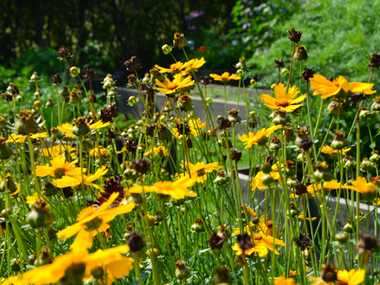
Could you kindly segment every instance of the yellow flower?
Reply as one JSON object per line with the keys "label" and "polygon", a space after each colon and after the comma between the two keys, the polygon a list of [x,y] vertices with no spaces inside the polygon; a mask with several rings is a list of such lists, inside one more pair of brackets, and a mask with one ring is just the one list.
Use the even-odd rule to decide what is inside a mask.
{"label": "yellow flower", "polygon": [[277,277],[274,283],[274,285],[297,285],[297,283],[294,278],[285,278],[285,276],[282,276],[278,278]]}
{"label": "yellow flower", "polygon": [[[277,250],[273,245],[274,244],[276,245],[285,246],[285,243],[283,241],[261,233],[257,233],[259,234],[254,234],[253,241],[254,246],[250,249],[244,251],[245,255],[250,255],[253,253],[257,253],[259,257],[266,257],[268,253],[268,249],[272,251],[279,256],[279,252]],[[236,242],[236,244],[232,246],[232,249],[237,252],[235,253],[240,256],[243,252],[242,250]]]}
{"label": "yellow flower", "polygon": [[[72,177],[68,176],[64,176],[60,179],[57,180],[53,179],[53,181],[56,185],[59,188],[72,187],[76,187],[82,185],[82,175]],[[108,168],[107,170],[105,166],[101,166],[103,167],[99,169],[92,175],[88,175],[83,174],[83,183],[84,185],[93,187],[99,189],[99,190],[103,190],[103,188],[93,183],[91,183],[99,179],[108,172]]]}
{"label": "yellow flower", "polygon": [[7,143],[24,143],[27,137],[22,135],[15,134],[11,134],[8,138],[6,142]]}
{"label": "yellow flower", "polygon": [[[211,171],[217,170],[222,168],[217,162],[206,164],[203,163],[205,162],[199,162],[195,164],[189,163],[190,172],[191,176],[191,179],[199,183],[204,183],[207,179],[207,174],[213,172]],[[187,166],[187,163],[185,163],[185,166]]]}
{"label": "yellow flower", "polygon": [[351,189],[365,195],[372,195],[376,196],[377,190],[378,192],[378,188],[375,184],[369,183],[365,180],[367,179],[363,177],[358,177],[357,180],[352,182],[353,186],[350,186],[346,184],[342,186],[346,189]]}
{"label": "yellow flower", "polygon": [[160,71],[162,73],[178,73],[182,71],[183,69],[187,67],[185,64],[179,61],[170,65],[170,68],[165,68],[160,66],[156,64],[154,67]]}
{"label": "yellow flower", "polygon": [[375,198],[374,201],[374,205],[376,206],[380,206],[380,198]]}
{"label": "yellow flower", "polygon": [[239,138],[243,143],[244,141],[245,147],[246,149],[250,147],[255,144],[258,145],[264,145],[267,141],[268,137],[276,130],[282,128],[282,125],[276,125],[278,126],[273,126],[267,129],[264,129],[266,128],[259,130],[255,135],[253,132],[249,132],[249,135],[244,134],[241,136],[239,136]]}
{"label": "yellow flower", "polygon": [[127,152],[129,151],[125,148],[127,147],[121,147],[123,148],[119,151],[117,151],[117,155],[118,154],[125,152]]}
{"label": "yellow flower", "polygon": [[[306,220],[308,221],[311,219],[303,216],[305,215],[301,214],[299,214],[298,217],[298,219],[302,220]],[[312,217],[311,220],[313,221],[317,219],[316,217]]]}
{"label": "yellow flower", "polygon": [[[339,189],[340,187],[340,183],[335,180],[330,180],[332,181],[324,182],[323,185],[323,189],[326,190],[332,190]],[[307,186],[307,192],[314,197],[316,192],[318,195],[321,189],[321,184],[319,183],[315,183]],[[294,195],[294,196],[290,198],[296,198],[299,196],[295,194]]]}
{"label": "yellow flower", "polygon": [[[91,124],[90,123],[86,123],[88,127],[89,127],[91,131],[96,129],[100,129],[106,127],[110,125],[110,122],[104,123],[103,124],[102,120],[100,120],[96,122]],[[66,123],[59,126],[58,125],[57,129],[62,132],[66,133],[70,136],[68,137],[75,136],[72,134],[72,130],[74,126],[68,123]]]}
{"label": "yellow flower", "polygon": [[297,98],[296,97],[300,92],[296,86],[291,87],[286,94],[286,86],[282,83],[278,83],[280,84],[276,85],[274,90],[275,94],[275,98],[267,94],[262,94],[260,98],[265,104],[269,108],[273,110],[278,110],[276,109],[284,110],[287,112],[292,112],[303,105],[298,103],[303,101],[306,97],[306,95],[303,95]]}
{"label": "yellow flower", "polygon": [[[262,175],[264,174],[263,171],[259,171],[254,178],[251,184],[252,190],[253,191],[257,188],[261,190],[263,190],[267,188],[262,182],[261,179]],[[272,171],[272,172],[269,173],[272,177],[275,182],[276,180],[279,182],[280,182],[280,176],[278,171]],[[272,165],[272,170],[273,170],[273,166]]]}
{"label": "yellow flower", "polygon": [[[188,122],[188,124],[190,128],[190,133],[195,137],[197,137],[200,133],[200,129],[206,127],[206,123],[201,123],[201,119],[197,118],[199,119],[190,119]],[[172,130],[172,134],[177,138],[179,137],[179,133],[177,128],[173,128]],[[180,122],[180,120],[177,121]]]}
{"label": "yellow flower", "polygon": [[[331,146],[323,146],[321,150],[321,152],[327,154],[332,155],[336,155],[338,154],[338,150],[335,150],[330,147]],[[340,153],[343,153],[343,155],[347,153],[347,152],[351,150],[351,148],[348,148],[340,150]]]}
{"label": "yellow flower", "polygon": [[168,80],[170,79],[165,78],[164,82],[160,82],[157,78],[156,80],[156,84],[162,88],[156,87],[155,88],[155,89],[162,93],[166,95],[174,94],[179,92],[185,88],[189,87],[194,86],[194,80],[191,80],[191,76],[184,77],[183,78],[181,74],[175,74],[174,77],[173,81]]}
{"label": "yellow flower", "polygon": [[[37,166],[36,169],[36,175],[40,177],[44,177],[49,176],[53,177],[60,178],[64,176],[76,176],[81,174],[81,169],[78,167],[73,167],[78,161],[79,160],[75,160],[69,163],[70,162],[65,162],[67,158],[63,157],[54,157],[50,162],[52,166],[48,166],[48,164],[44,166]],[[83,172],[87,171],[85,170],[87,169],[83,168]]]}
{"label": "yellow flower", "polygon": [[340,93],[346,93],[350,92],[355,93],[364,91],[364,94],[372,94],[377,91],[371,90],[374,84],[362,83],[356,82],[348,83],[347,79],[342,76],[340,76],[332,81],[329,80],[323,76],[318,74],[314,74],[313,78],[310,79],[311,87],[315,90],[313,95],[322,95],[322,99],[337,95]]}
{"label": "yellow flower", "polygon": [[40,133],[34,134],[30,136],[32,139],[41,138],[47,138],[48,136],[47,132],[42,132],[44,133]]}
{"label": "yellow flower", "polygon": [[155,155],[157,155],[161,152],[164,156],[168,157],[169,155],[169,154],[165,147],[163,146],[156,146],[158,147],[153,147],[153,152],[154,150]]}
{"label": "yellow flower", "polygon": [[326,282],[322,279],[311,276],[308,277],[313,281],[318,283],[312,283],[312,285],[358,285],[362,283],[364,281],[365,277],[365,270],[360,268],[357,270],[353,269],[348,272],[349,271],[343,270],[344,271],[339,270],[337,274],[338,279],[339,280],[334,283],[335,282]]}
{"label": "yellow flower", "polygon": [[[104,273],[101,279],[99,279],[99,283],[103,285],[104,284],[114,284],[115,279],[120,279],[124,276],[128,276],[130,271],[133,269],[133,265],[134,259],[120,254],[111,253],[114,248],[109,250],[110,252],[105,256],[105,250],[99,250],[92,254],[87,260],[87,264],[89,264],[86,269],[86,276],[91,276],[91,269],[95,266],[99,266],[103,268]],[[117,253],[118,249],[115,248]],[[107,280],[104,279],[107,277]]]}
{"label": "yellow flower", "polygon": [[111,154],[107,149],[102,146],[99,145],[99,148],[95,148],[90,151],[90,156],[98,157],[99,152],[100,150],[101,156],[111,156]]}
{"label": "yellow flower", "polygon": [[246,209],[250,216],[256,218],[257,216],[257,215],[253,210],[251,207],[246,207]]}
{"label": "yellow flower", "polygon": [[127,276],[132,267],[133,259],[129,258],[127,262],[123,255],[129,251],[128,245],[124,245],[104,250],[99,250],[94,253],[90,254],[86,251],[70,252],[56,257],[53,263],[41,266],[26,272],[22,275],[14,276],[9,277],[2,285],[19,285],[30,284],[39,285],[56,283],[65,277],[66,273],[71,270],[82,268],[84,277],[91,277],[91,270],[98,265],[107,266],[107,274],[108,272],[115,278],[120,278],[123,276]]}
{"label": "yellow flower", "polygon": [[211,77],[216,81],[221,81],[223,83],[227,83],[231,80],[238,80],[242,79],[235,74],[231,74],[230,76],[229,72],[225,72],[221,75],[214,74],[210,74],[210,78]]}
{"label": "yellow flower", "polygon": [[61,144],[48,148],[43,148],[41,155],[46,157],[55,158],[64,154],[66,150],[70,153],[71,157],[75,157],[75,148],[67,144]]}
{"label": "yellow flower", "polygon": [[93,238],[98,232],[102,232],[106,231],[109,227],[108,222],[114,219],[118,215],[127,213],[132,211],[135,207],[135,203],[133,202],[127,205],[123,205],[108,209],[108,208],[114,201],[118,197],[119,193],[116,192],[111,195],[109,199],[105,202],[97,209],[94,207],[88,207],[84,209],[80,213],[77,218],[77,223],[61,231],[57,235],[61,241],[71,237],[77,234],[76,238],[70,248],[74,251],[83,251],[84,249],[91,248],[93,242]]}
{"label": "yellow flower", "polygon": [[200,58],[202,59],[193,59],[184,64],[186,68],[185,71],[187,74],[191,72],[191,70],[194,70],[192,71],[197,72],[199,68],[203,66],[206,62],[204,59],[204,57]]}
{"label": "yellow flower", "polygon": [[[192,187],[195,183],[195,181],[191,179],[187,176],[184,176],[173,182],[169,181],[161,181],[157,182],[152,186],[144,186],[144,192],[148,193],[149,192],[154,192],[158,194],[164,195],[168,195],[178,200],[183,199],[186,197],[196,197],[197,193],[189,191],[188,187]],[[141,185],[135,184],[130,188],[128,189],[128,193],[143,193],[143,189]]]}
{"label": "yellow flower", "polygon": [[33,196],[27,196],[26,199],[26,203],[30,205],[35,204],[38,199],[38,194],[36,193],[35,192]]}

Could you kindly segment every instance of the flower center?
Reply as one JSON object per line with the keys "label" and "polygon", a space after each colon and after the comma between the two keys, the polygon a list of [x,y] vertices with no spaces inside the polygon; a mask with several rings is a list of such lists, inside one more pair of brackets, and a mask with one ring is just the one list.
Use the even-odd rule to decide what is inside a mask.
{"label": "flower center", "polygon": [[281,107],[286,107],[290,105],[290,103],[288,101],[284,100],[280,100],[276,102],[276,106]]}
{"label": "flower center", "polygon": [[57,168],[54,172],[54,176],[59,179],[63,177],[65,174],[66,170],[63,168]]}
{"label": "flower center", "polygon": [[179,86],[175,83],[169,83],[167,89],[168,90],[174,90]]}
{"label": "flower center", "polygon": [[201,169],[200,168],[197,172],[197,175],[200,176],[204,176],[206,173],[204,168]]}

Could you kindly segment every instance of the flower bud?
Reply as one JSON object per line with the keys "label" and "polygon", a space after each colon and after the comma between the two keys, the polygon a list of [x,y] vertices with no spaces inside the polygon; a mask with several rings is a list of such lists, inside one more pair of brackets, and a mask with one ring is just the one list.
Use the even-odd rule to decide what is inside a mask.
{"label": "flower bud", "polygon": [[191,227],[191,230],[200,233],[198,232],[203,232],[205,231],[203,223],[201,219],[202,218],[195,218],[194,223]]}
{"label": "flower bud", "polygon": [[177,102],[177,108],[181,111],[186,111],[188,112],[192,110],[193,108],[193,104],[191,100],[191,97],[187,94],[181,94],[178,99]]}
{"label": "flower bud", "polygon": [[14,127],[17,133],[23,135],[35,134],[38,130],[38,125],[34,118],[33,113],[29,110],[22,110],[18,115],[18,119],[16,122]]}
{"label": "flower bud", "polygon": [[276,125],[285,125],[290,122],[290,120],[289,116],[286,115],[286,111],[284,110],[277,110],[273,112],[273,118],[272,123]]}
{"label": "flower bud", "polygon": [[172,47],[168,46],[170,45],[165,44],[162,46],[162,50],[165,55],[166,53],[166,55],[171,53],[172,49]]}
{"label": "flower bud", "polygon": [[70,74],[73,76],[71,77],[75,77],[79,75],[80,73],[80,69],[74,66],[70,68]]}
{"label": "flower bud", "polygon": [[102,277],[104,273],[104,269],[100,266],[96,266],[91,269],[91,274],[95,279],[99,279],[102,278]]}
{"label": "flower bud", "polygon": [[46,202],[42,200],[37,200],[32,209],[30,213],[28,213],[26,217],[26,221],[31,227],[36,228],[41,227],[45,227],[53,223],[54,219],[51,213],[50,212]]}
{"label": "flower bud", "polygon": [[348,234],[347,233],[343,231],[344,232],[340,232],[336,234],[335,235],[335,241],[336,239],[339,243],[343,245],[344,244],[346,244],[349,238]]}
{"label": "flower bud", "polygon": [[360,111],[359,114],[359,118],[361,119],[365,119],[367,117],[372,115],[373,114],[369,111],[367,109],[365,106],[362,106]]}
{"label": "flower bud", "polygon": [[11,194],[17,191],[18,188],[16,184],[13,180],[11,176],[12,175],[8,173],[6,176],[6,179],[1,181],[0,186],[0,192],[2,192],[9,191]]}
{"label": "flower bud", "polygon": [[343,230],[347,233],[353,233],[353,227],[350,221],[351,220],[347,220],[345,226],[344,225]]}
{"label": "flower bud", "polygon": [[[235,66],[236,68],[242,70],[242,71],[247,69],[248,67],[246,63],[246,61],[245,57],[241,57],[240,59],[239,57],[239,61]],[[243,76],[242,75],[238,75],[238,71],[236,74],[239,76]]]}
{"label": "flower bud", "polygon": [[1,160],[5,160],[12,156],[13,154],[13,150],[6,145],[6,141],[4,137],[0,137],[0,158]]}
{"label": "flower bud", "polygon": [[90,129],[87,124],[86,119],[86,117],[80,117],[76,119],[74,119],[74,121],[75,125],[72,130],[73,134],[74,134],[77,136],[83,136],[87,135],[90,131]]}
{"label": "flower bud", "polygon": [[348,146],[350,143],[344,136],[343,132],[342,132],[339,131],[334,134],[334,139],[331,144],[331,148],[332,148],[335,150],[340,150]]}
{"label": "flower bud", "polygon": [[254,88],[257,86],[257,81],[255,79],[251,79],[250,82],[251,87]]}
{"label": "flower bud", "polygon": [[135,96],[132,96],[128,98],[128,105],[133,106],[137,104],[138,100]]}
{"label": "flower bud", "polygon": [[279,151],[277,150],[281,149],[281,144],[280,140],[278,136],[274,136],[269,145],[269,150],[274,151]]}
{"label": "flower bud", "polygon": [[207,106],[211,105],[213,101],[212,100],[211,98],[207,98],[205,101]]}
{"label": "flower bud", "polygon": [[236,71],[236,75],[239,77],[243,77],[244,75],[244,70],[243,69],[239,69]]}
{"label": "flower bud", "polygon": [[42,191],[44,196],[49,197],[54,195],[58,193],[59,192],[57,188],[51,183],[50,182],[46,182],[44,187],[42,187]]}
{"label": "flower bud", "polygon": [[6,120],[5,115],[0,115],[0,131],[2,132],[10,129],[11,125],[7,119]]}
{"label": "flower bud", "polygon": [[39,82],[41,80],[37,72],[35,70],[30,78],[29,82]]}
{"label": "flower bud", "polygon": [[289,70],[285,68],[284,67],[281,71],[281,72],[284,77],[288,76],[289,72]]}
{"label": "flower bud", "polygon": [[378,152],[378,150],[377,152],[376,150],[372,152],[370,157],[369,160],[374,163],[379,163],[380,161],[380,156]]}
{"label": "flower bud", "polygon": [[37,267],[42,266],[47,264],[51,264],[53,261],[53,259],[51,255],[49,250],[45,248],[42,248],[37,256],[38,256],[35,261],[33,265]]}
{"label": "flower bud", "polygon": [[187,39],[185,38],[183,33],[178,33],[178,32],[174,34],[173,47],[173,48],[177,49],[178,48],[182,48],[188,45],[189,43]]}
{"label": "flower bud", "polygon": [[216,274],[211,280],[211,285],[216,285],[220,284],[227,285],[232,285],[234,280],[227,267],[219,267],[215,270]]}
{"label": "flower bud", "polygon": [[316,182],[325,181],[330,181],[333,179],[333,175],[332,173],[328,171],[328,164],[327,166],[326,162],[319,162],[314,166],[316,167],[316,171],[314,173],[314,178]]}
{"label": "flower bud", "polygon": [[15,259],[12,259],[10,263],[11,267],[12,270],[16,272],[20,271],[20,266],[18,261],[16,260],[18,259],[13,258]]}
{"label": "flower bud", "polygon": [[51,108],[55,106],[55,104],[53,100],[51,99],[53,98],[48,98],[46,105],[46,108]]}
{"label": "flower bud", "polygon": [[301,61],[306,60],[307,60],[308,56],[306,50],[306,46],[302,45],[298,47],[297,47],[296,51],[294,55],[294,59],[297,60]]}
{"label": "flower bud", "polygon": [[175,263],[176,267],[175,274],[176,278],[180,280],[184,280],[188,278],[190,276],[191,272],[190,273],[190,268],[185,265],[185,262],[180,260]]}
{"label": "flower bud", "polygon": [[364,158],[360,164],[360,170],[364,172],[366,172],[370,171],[374,169],[375,165],[372,161],[368,160],[368,158]]}
{"label": "flower bud", "polygon": [[371,106],[371,111],[375,112],[379,112],[380,110],[380,96],[376,96],[373,100],[374,101],[372,105]]}

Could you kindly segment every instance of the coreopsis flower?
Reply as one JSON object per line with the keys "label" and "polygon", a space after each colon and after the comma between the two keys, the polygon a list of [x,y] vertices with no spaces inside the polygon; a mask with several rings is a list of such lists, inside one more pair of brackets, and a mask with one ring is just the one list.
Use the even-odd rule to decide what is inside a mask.
{"label": "coreopsis flower", "polygon": [[158,194],[167,195],[173,198],[178,200],[183,199],[186,197],[196,197],[197,193],[189,191],[188,187],[192,187],[195,183],[195,181],[191,179],[187,176],[184,176],[172,182],[170,181],[160,181],[153,184],[153,186],[144,186],[144,189],[141,185],[135,184],[130,188],[128,190],[129,193],[136,194],[146,192],[146,193],[150,192],[154,192]]}
{"label": "coreopsis flower", "polygon": [[84,278],[88,279],[93,277],[93,269],[99,266],[107,267],[107,271],[103,273],[111,283],[117,278],[129,275],[129,271],[133,268],[133,258],[128,258],[123,255],[129,251],[128,245],[124,245],[104,250],[99,250],[91,254],[84,250],[71,252],[58,256],[52,263],[41,266],[26,272],[22,275],[12,276],[5,280],[2,284],[5,285],[13,284],[14,285],[33,284],[37,285],[58,283],[59,281],[64,279],[71,284],[80,284]]}
{"label": "coreopsis flower", "polygon": [[90,156],[98,157],[100,152],[101,156],[106,156],[110,157],[111,155],[111,153],[106,149],[108,148],[103,148],[105,147],[99,145],[99,147],[97,148],[91,149],[90,152]]}
{"label": "coreopsis flower", "polygon": [[169,68],[165,68],[160,66],[156,64],[154,67],[160,71],[162,73],[175,73],[173,74],[179,73],[184,70],[187,66],[183,63],[179,61],[178,61],[175,63],[171,64]]}
{"label": "coreopsis flower", "polygon": [[[50,162],[51,166],[50,167],[48,163],[44,166],[41,166],[37,165],[36,168],[36,175],[39,177],[44,177],[49,176],[57,178],[61,178],[64,176],[74,176],[81,175],[81,169],[78,167],[73,166],[79,161],[75,160],[71,162],[66,162],[66,158],[64,157],[54,157]],[[85,170],[87,169],[83,168],[83,172],[87,171]]]}
{"label": "coreopsis flower", "polygon": [[95,181],[99,179],[108,172],[108,168],[107,170],[105,166],[101,166],[103,167],[99,169],[92,175],[87,175],[83,174],[83,181],[82,179],[82,175],[74,176],[72,177],[68,176],[64,176],[60,179],[53,179],[53,181],[56,185],[58,188],[75,187],[82,185],[82,181],[84,186],[90,186],[96,188],[100,190],[104,189],[98,185],[93,183]]}
{"label": "coreopsis flower", "polygon": [[278,129],[282,128],[282,125],[278,125],[265,129],[266,128],[259,130],[255,135],[253,132],[249,132],[248,137],[245,133],[241,136],[239,136],[239,138],[244,144],[246,149],[250,147],[255,144],[258,145],[262,146],[263,145],[267,142],[268,138],[272,133]]}
{"label": "coreopsis flower", "polygon": [[[262,180],[264,173],[263,171],[259,171],[255,176],[251,184],[252,190],[252,191],[256,189],[257,188],[261,190],[263,190],[267,188],[267,186],[265,186]],[[277,165],[273,165],[272,168],[273,171],[272,171],[266,175],[271,175],[273,181],[277,181],[279,182],[281,181],[279,172],[277,168]]]}
{"label": "coreopsis flower", "polygon": [[223,167],[217,164],[217,162],[206,164],[203,162],[199,162],[195,164],[193,164],[189,162],[189,164],[186,163],[185,166],[189,166],[189,170],[191,175],[191,179],[199,183],[204,183],[207,179],[207,174],[212,172],[212,171],[221,169]]}
{"label": "coreopsis flower", "polygon": [[366,178],[362,177],[358,177],[357,180],[352,182],[353,186],[347,185],[348,184],[343,185],[343,188],[348,189],[350,189],[358,192],[362,194],[364,199],[371,200],[375,198],[378,191],[378,187],[374,184],[366,181]]}
{"label": "coreopsis flower", "polygon": [[303,105],[298,103],[302,102],[306,97],[306,95],[302,95],[296,98],[300,91],[298,90],[297,86],[292,86],[286,93],[286,86],[282,83],[280,83],[274,87],[275,98],[267,94],[262,94],[260,98],[264,103],[267,107],[273,110],[278,110],[276,109],[284,110],[287,112],[292,112],[297,109]]}
{"label": "coreopsis flower", "polygon": [[197,72],[199,68],[201,68],[206,62],[203,57],[199,59],[193,59],[185,63],[185,73],[190,73],[192,69],[195,72]]}
{"label": "coreopsis flower", "polygon": [[[200,128],[201,129],[206,127],[206,123],[205,122],[203,123],[202,124],[201,119],[197,118],[199,119],[191,119],[186,123],[185,127],[186,129],[186,125],[189,127],[190,131],[191,134],[196,137],[201,134]],[[178,138],[180,134],[178,130],[182,128],[179,125],[177,128],[173,128],[172,130],[172,134],[177,138]],[[184,130],[181,130],[181,134],[183,131]]]}
{"label": "coreopsis flower", "polygon": [[[338,150],[335,150],[329,146],[323,146],[321,150],[322,153],[328,154],[332,156],[336,156],[338,154]],[[345,154],[351,150],[351,148],[347,148],[339,150],[341,154],[345,155]]]}
{"label": "coreopsis flower", "polygon": [[[236,253],[238,255],[242,255],[243,253],[248,256],[254,253],[258,254],[259,257],[266,257],[268,254],[268,249],[272,251],[277,255],[279,255],[279,254],[278,250],[274,247],[274,243],[276,245],[285,246],[285,243],[283,241],[278,239],[271,236],[268,236],[262,233],[257,233],[259,234],[254,234],[253,238],[254,244],[250,249],[244,249],[244,252],[237,242],[232,248]],[[251,242],[252,244],[252,240],[251,238]]]}
{"label": "coreopsis flower", "polygon": [[242,79],[235,74],[231,74],[230,76],[229,72],[225,72],[221,75],[214,74],[210,74],[210,78],[211,77],[216,81],[221,81],[223,83],[227,83],[231,80],[238,80]]}
{"label": "coreopsis flower", "polygon": [[26,203],[30,205],[31,205],[35,204],[38,199],[38,193],[34,193],[34,195],[32,196],[27,196],[26,199]]}
{"label": "coreopsis flower", "polygon": [[274,285],[297,285],[297,283],[295,279],[293,278],[285,278],[285,276],[281,276],[277,278],[276,279],[274,283]]}
{"label": "coreopsis flower", "polygon": [[[335,180],[330,180],[332,181],[324,182],[323,185],[323,190],[335,190],[340,188],[341,186],[341,184]],[[315,194],[319,194],[320,190],[322,189],[321,187],[321,183],[315,183],[307,186],[307,191],[309,195],[315,196]],[[291,198],[296,198],[299,197],[295,195]]]}
{"label": "coreopsis flower", "polygon": [[75,147],[71,147],[70,145],[66,144],[61,144],[51,147],[47,148],[43,148],[41,154],[42,156],[47,157],[54,158],[62,156],[66,151],[70,153],[72,157],[75,156]]}
{"label": "coreopsis flower", "polygon": [[380,206],[380,198],[375,198],[374,201],[374,205],[376,206]]}
{"label": "coreopsis flower", "polygon": [[109,227],[108,222],[114,219],[118,215],[128,213],[132,211],[135,207],[135,203],[133,202],[126,205],[122,205],[112,208],[108,208],[120,194],[116,192],[111,195],[109,199],[105,202],[98,208],[90,206],[86,208],[81,211],[77,218],[77,223],[59,232],[57,236],[61,241],[71,237],[77,234],[76,238],[70,248],[74,251],[83,251],[84,249],[91,248],[93,242],[93,238],[97,233],[106,231]]}
{"label": "coreopsis flower", "polygon": [[375,93],[377,91],[372,90],[374,84],[355,82],[349,83],[345,77],[340,76],[332,81],[328,80],[327,78],[323,76],[318,74],[314,74],[314,76],[310,79],[311,87],[315,90],[312,95],[322,95],[322,99],[328,98],[332,96],[339,95],[348,95],[349,92],[354,93],[363,92],[367,95]]}
{"label": "coreopsis flower", "polygon": [[174,77],[173,81],[170,81],[170,80],[166,78],[163,82],[160,82],[157,78],[155,82],[156,84],[157,85],[161,87],[155,87],[155,89],[164,94],[169,96],[178,93],[186,88],[190,88],[194,86],[194,80],[191,80],[191,76],[184,77],[180,74],[175,74]]}
{"label": "coreopsis flower", "polygon": [[157,155],[160,153],[161,153],[165,156],[168,157],[169,155],[169,154],[165,147],[163,146],[158,146],[156,147],[157,146],[153,147],[153,150],[156,156]]}
{"label": "coreopsis flower", "polygon": [[365,270],[360,268],[357,270],[353,269],[349,271],[345,270],[338,270],[337,275],[337,280],[335,283],[333,282],[326,281],[321,278],[317,278],[312,276],[309,276],[310,279],[317,283],[312,283],[312,285],[331,285],[335,284],[338,285],[358,285],[362,283],[364,281],[365,277]]}

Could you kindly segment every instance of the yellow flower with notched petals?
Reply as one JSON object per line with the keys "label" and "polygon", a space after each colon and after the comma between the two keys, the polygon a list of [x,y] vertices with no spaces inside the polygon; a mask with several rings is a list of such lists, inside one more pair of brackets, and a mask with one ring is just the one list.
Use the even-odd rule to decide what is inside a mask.
{"label": "yellow flower with notched petals", "polygon": [[91,206],[84,209],[80,213],[77,218],[77,223],[57,233],[57,236],[61,241],[76,235],[76,237],[73,243],[70,248],[74,251],[82,251],[88,248],[92,248],[93,238],[98,232],[102,232],[106,231],[109,227],[108,222],[114,219],[118,215],[127,213],[132,211],[135,206],[135,202],[125,205],[121,205],[113,208],[107,209],[115,200],[120,194],[116,192],[111,195],[109,199],[105,202],[97,209]]}
{"label": "yellow flower with notched petals", "polygon": [[170,68],[165,68],[160,66],[156,64],[154,67],[160,71],[162,73],[178,73],[182,71],[183,69],[187,67],[185,64],[179,61],[170,65]]}
{"label": "yellow flower with notched petals", "polygon": [[165,147],[163,146],[158,146],[156,147],[157,146],[153,147],[153,150],[156,156],[157,155],[160,153],[161,153],[165,156],[168,157],[169,155],[169,154]]}
{"label": "yellow flower with notched petals", "polygon": [[[257,233],[259,234],[254,234],[253,241],[254,239],[254,246],[250,249],[244,251],[245,255],[249,256],[253,253],[257,253],[259,257],[266,257],[268,253],[268,249],[272,251],[276,254],[279,255],[279,253],[277,249],[272,245],[276,244],[275,245],[285,246],[285,243],[281,240],[271,237],[273,236],[268,236],[262,233]],[[231,247],[235,252],[236,250],[236,255],[242,255],[243,253],[242,249],[241,249],[237,243]]]}
{"label": "yellow flower with notched petals", "polygon": [[297,283],[294,278],[285,278],[285,276],[281,276],[275,280],[274,285],[297,285]]}
{"label": "yellow flower with notched petals", "polygon": [[[60,179],[55,180],[54,178],[53,181],[56,185],[58,188],[75,187],[82,185],[82,175],[72,177],[68,176],[64,176]],[[103,190],[103,188],[93,183],[95,181],[99,179],[108,172],[108,168],[107,170],[105,166],[101,166],[103,167],[99,169],[92,175],[87,175],[83,174],[83,184],[87,186],[90,186],[96,188],[100,190]]]}
{"label": "yellow flower with notched petals", "polygon": [[102,146],[98,145],[100,146],[97,148],[92,149],[90,152],[90,156],[98,157],[100,151],[101,156],[111,156],[111,154],[107,149]]}
{"label": "yellow flower with notched petals", "polygon": [[345,77],[341,76],[331,81],[323,76],[318,74],[314,74],[314,75],[310,80],[311,88],[314,89],[313,95],[322,95],[321,98],[323,99],[328,98],[332,96],[338,95],[340,93],[344,93],[348,94],[348,92],[356,93],[360,92],[364,92],[364,94],[372,94],[377,92],[371,89],[375,84],[363,83],[355,82],[349,83]]}
{"label": "yellow flower with notched petals", "polygon": [[191,179],[199,183],[204,183],[207,179],[207,174],[212,172],[212,171],[221,169],[223,167],[217,164],[217,162],[206,164],[203,163],[205,162],[199,162],[195,164],[189,163],[189,165],[185,164],[185,166],[189,166],[190,169]]}
{"label": "yellow flower with notched petals", "polygon": [[[60,178],[64,176],[76,176],[81,174],[81,169],[78,167],[73,167],[78,161],[79,160],[75,160],[71,162],[66,162],[66,158],[64,157],[54,157],[50,162],[51,166],[47,165],[43,166],[37,166],[36,169],[36,175],[39,177],[44,177],[49,176],[53,177]],[[85,170],[87,169],[83,168],[83,172],[87,171]]]}
{"label": "yellow flower with notched petals", "polygon": [[1,285],[17,285],[32,284],[36,285],[49,284],[54,284],[64,278],[69,268],[82,268],[85,279],[92,278],[91,271],[93,268],[98,266],[107,267],[107,275],[109,274],[112,276],[107,276],[109,280],[115,280],[115,278],[121,278],[128,275],[133,266],[132,265],[133,259],[122,255],[129,251],[129,245],[123,245],[114,248],[103,250],[99,250],[94,253],[89,254],[83,247],[81,251],[73,251],[57,257],[55,259],[52,263],[35,268],[26,272],[22,275],[12,276],[5,280]]}
{"label": "yellow flower with notched petals", "polygon": [[159,87],[155,87],[155,89],[164,94],[167,95],[175,94],[188,87],[194,86],[194,80],[191,80],[191,76],[184,77],[180,74],[175,74],[174,77],[173,81],[168,80],[170,79],[165,78],[164,82],[160,82],[157,78],[156,81],[156,85],[161,86]]}
{"label": "yellow flower with notched petals", "polygon": [[275,94],[275,98],[267,94],[262,94],[260,98],[264,103],[267,107],[273,110],[283,110],[287,112],[292,112],[297,109],[303,105],[298,103],[303,101],[306,97],[306,95],[303,95],[296,98],[299,93],[300,92],[296,86],[291,87],[286,93],[286,86],[282,83],[278,83],[280,84],[276,85],[274,90]]}
{"label": "yellow flower with notched petals", "polygon": [[246,149],[250,147],[255,144],[256,145],[264,145],[267,141],[268,137],[275,131],[283,127],[281,126],[283,125],[276,125],[278,126],[273,126],[267,129],[264,129],[266,128],[259,130],[255,135],[253,132],[249,132],[248,137],[245,133],[241,136],[239,136],[239,138],[244,144]]}
{"label": "yellow flower with notched petals", "polygon": [[202,59],[193,59],[189,61],[184,64],[186,69],[185,70],[185,71],[187,74],[191,72],[192,69],[195,72],[197,72],[199,68],[203,66],[206,62],[204,59],[204,57],[200,58]]}
{"label": "yellow flower with notched petals", "polygon": [[192,187],[195,183],[195,181],[191,179],[187,176],[184,176],[173,182],[169,181],[161,181],[157,182],[152,186],[144,186],[144,188],[140,185],[136,184],[132,184],[134,185],[126,191],[129,193],[143,193],[143,189],[145,193],[153,192],[164,195],[168,195],[178,200],[183,199],[186,197],[196,197],[197,193],[189,191],[188,187]]}
{"label": "yellow flower with notched petals", "polygon": [[313,281],[318,283],[312,283],[312,285],[330,285],[337,284],[354,285],[358,285],[362,283],[364,281],[365,277],[365,270],[360,268],[357,270],[353,269],[348,272],[349,271],[343,270],[344,271],[340,270],[337,272],[337,277],[338,281],[336,283],[332,282],[327,282],[322,279],[323,278],[318,278],[311,276],[308,277]]}
{"label": "yellow flower with notched petals", "polygon": [[[338,154],[338,150],[335,150],[333,149],[329,146],[323,146],[321,150],[322,153],[328,154],[334,156]],[[344,155],[351,150],[351,148],[348,148],[340,150],[340,153]]]}
{"label": "yellow flower with notched petals", "polygon": [[211,77],[216,81],[221,81],[223,83],[227,83],[231,80],[238,80],[242,79],[235,74],[231,74],[230,76],[229,72],[225,72],[221,75],[214,74],[210,74],[210,78]]}
{"label": "yellow flower with notched petals", "polygon": [[35,194],[32,196],[27,196],[26,199],[26,203],[30,205],[35,204],[36,202],[39,198],[37,193],[33,193]]}

